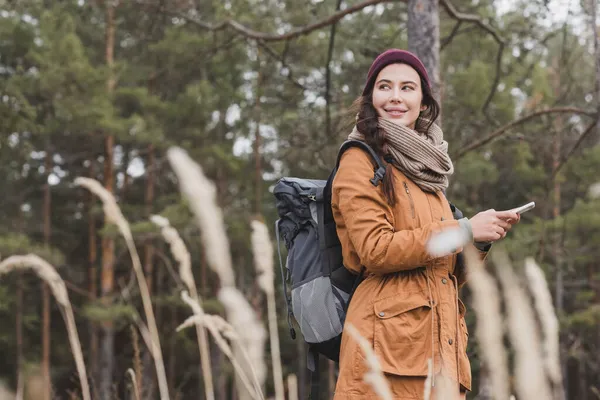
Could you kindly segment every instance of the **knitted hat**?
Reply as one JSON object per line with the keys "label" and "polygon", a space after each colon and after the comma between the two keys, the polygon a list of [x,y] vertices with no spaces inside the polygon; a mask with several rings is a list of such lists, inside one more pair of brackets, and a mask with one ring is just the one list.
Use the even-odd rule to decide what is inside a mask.
{"label": "knitted hat", "polygon": [[365,96],[368,87],[373,83],[380,71],[388,65],[396,63],[403,63],[408,65],[415,69],[427,86],[430,87],[430,83],[428,75],[424,65],[417,56],[407,51],[398,49],[390,49],[380,54],[376,59],[375,59],[370,68],[367,75],[367,79],[363,91],[363,96]]}

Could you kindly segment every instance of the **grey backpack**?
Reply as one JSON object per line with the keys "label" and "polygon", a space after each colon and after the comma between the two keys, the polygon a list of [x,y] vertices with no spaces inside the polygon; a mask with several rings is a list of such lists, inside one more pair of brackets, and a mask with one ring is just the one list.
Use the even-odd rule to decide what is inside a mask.
{"label": "grey backpack", "polygon": [[[338,153],[336,164],[327,181],[286,177],[279,180],[273,191],[279,218],[276,224],[279,258],[291,337],[295,339],[296,333],[292,325],[291,319],[292,315],[299,325],[302,336],[309,346],[309,368],[313,373],[313,377],[318,374],[318,354],[338,362],[342,331],[347,309],[354,290],[362,279],[362,272],[357,276],[343,266],[342,253],[331,208],[331,195],[332,183],[338,168],[341,157],[347,148],[358,147],[371,154],[374,165],[374,175],[370,180],[375,189],[384,178],[385,168],[380,159],[372,149],[365,142],[349,140],[343,143]],[[286,263],[284,270],[279,243],[282,238],[288,251]],[[291,283],[291,297],[288,293],[287,282]]]}

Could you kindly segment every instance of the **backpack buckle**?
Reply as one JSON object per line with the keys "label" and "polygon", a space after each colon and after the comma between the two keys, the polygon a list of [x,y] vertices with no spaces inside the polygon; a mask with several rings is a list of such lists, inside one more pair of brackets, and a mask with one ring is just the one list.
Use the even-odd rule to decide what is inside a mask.
{"label": "backpack buckle", "polygon": [[370,181],[373,185],[377,187],[378,185],[383,179],[385,175],[386,170],[384,167],[379,167],[376,171],[375,170],[374,177],[370,179]]}

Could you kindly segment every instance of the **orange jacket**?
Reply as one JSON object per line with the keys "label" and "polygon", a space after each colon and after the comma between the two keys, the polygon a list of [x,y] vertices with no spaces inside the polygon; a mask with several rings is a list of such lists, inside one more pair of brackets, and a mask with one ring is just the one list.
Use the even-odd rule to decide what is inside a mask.
{"label": "orange jacket", "polygon": [[[425,192],[398,170],[393,168],[397,204],[390,208],[383,194],[381,185],[375,187],[370,182],[374,169],[370,156],[360,149],[354,148],[345,151],[333,183],[332,198],[332,209],[342,247],[344,263],[348,269],[358,272],[364,265],[367,277],[356,289],[347,314],[346,323],[352,323],[371,344],[391,385],[395,398],[402,399],[422,398],[425,378],[428,370],[428,359],[433,359],[434,373],[447,376],[469,391],[471,387],[471,372],[466,350],[468,335],[464,318],[465,307],[458,297],[458,290],[465,278],[454,273],[456,253],[440,258],[431,257],[426,250],[426,245],[432,234],[447,228],[459,228],[459,223],[454,219],[445,195]],[[355,341],[345,334],[342,339],[339,374],[335,399],[360,399],[375,398],[374,392],[362,379],[367,369],[362,352]]]}

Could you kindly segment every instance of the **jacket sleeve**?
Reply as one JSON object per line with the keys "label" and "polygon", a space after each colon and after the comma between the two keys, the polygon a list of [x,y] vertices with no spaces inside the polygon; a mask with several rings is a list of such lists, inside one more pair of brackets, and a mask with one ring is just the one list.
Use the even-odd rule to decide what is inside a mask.
{"label": "jacket sleeve", "polygon": [[431,235],[448,228],[459,228],[458,220],[446,220],[425,225],[417,229],[395,231],[393,224],[394,218],[392,209],[387,203],[380,186],[376,187],[371,184],[370,180],[373,176],[373,166],[368,155],[359,149],[349,149],[342,157],[333,185],[333,197],[337,204],[352,243],[362,264],[372,273],[382,274],[417,268],[436,258],[427,253],[426,245]]}

